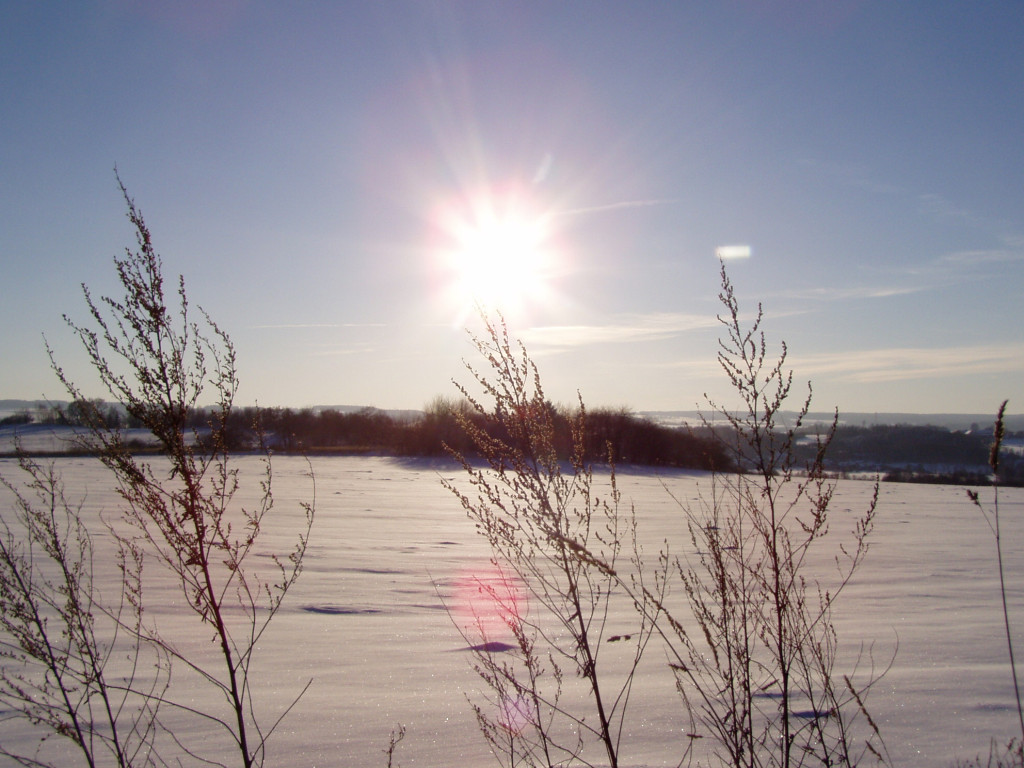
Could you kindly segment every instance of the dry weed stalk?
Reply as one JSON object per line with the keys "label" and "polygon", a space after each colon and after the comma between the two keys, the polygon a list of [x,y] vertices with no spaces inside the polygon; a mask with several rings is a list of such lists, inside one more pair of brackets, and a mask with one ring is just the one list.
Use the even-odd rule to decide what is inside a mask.
{"label": "dry weed stalk", "polygon": [[1022,768],[1024,764],[1024,741],[1018,738],[1013,738],[1005,746],[994,741],[990,745],[988,756],[979,756],[970,760],[958,760],[953,764],[955,768]]}
{"label": "dry weed stalk", "polygon": [[[235,500],[242,483],[231,455],[228,427],[237,387],[235,350],[228,336],[203,312],[203,326],[191,319],[183,279],[178,279],[178,308],[168,307],[159,258],[144,220],[118,178],[139,247],[114,261],[125,297],[94,300],[87,287],[83,289],[93,328],[65,319],[80,340],[93,368],[112,397],[157,438],[161,460],[149,461],[130,452],[119,429],[112,427],[49,353],[55,372],[74,402],[80,404],[87,430],[80,439],[112,473],[123,504],[119,518],[108,526],[122,555],[130,612],[113,611],[118,630],[134,638],[137,647],[155,648],[161,660],[183,665],[224,699],[224,708],[211,711],[193,705],[195,691],[156,687],[138,690],[128,682],[132,694],[141,695],[154,718],[158,706],[175,715],[217,725],[228,738],[243,768],[264,764],[267,739],[294,702],[269,724],[258,718],[252,683],[254,652],[283,599],[300,574],[314,512],[313,502],[301,504],[305,518],[290,553],[269,553],[258,570],[255,559],[259,537],[274,506],[269,452],[264,452],[257,502],[249,508]],[[160,625],[142,619],[141,558],[156,562],[177,583],[198,627],[177,621]],[[158,727],[190,762],[211,762],[199,753],[200,745],[179,727],[155,721],[137,728],[143,735]],[[203,434],[188,428],[188,417],[211,392],[215,403]],[[68,589],[86,602],[74,611],[86,616],[94,597],[91,582],[81,580]],[[76,550],[52,555],[61,568],[85,561],[91,551],[85,543]],[[219,661],[204,660],[201,626],[217,646]],[[70,657],[91,654],[96,641],[86,638],[68,651]],[[57,693],[78,695],[74,685],[65,691],[63,680],[47,679]],[[97,722],[87,722],[84,730],[101,728]],[[34,574],[35,562],[26,562],[27,573]],[[51,723],[57,732],[64,731],[63,723]],[[74,536],[82,529],[72,522]]]}
{"label": "dry weed stalk", "polygon": [[994,537],[995,542],[1000,585],[1001,602],[1011,674],[1013,682],[1016,706],[1021,732],[1021,738],[1015,745],[1012,741],[1007,751],[1008,755],[1020,754],[1024,739],[1024,711],[1015,663],[1014,646],[1010,621],[1002,546],[999,499],[999,483],[1000,453],[1005,435],[1004,417],[1008,401],[1003,401],[998,410],[994,426],[994,436],[989,455],[989,465],[992,471],[992,479],[993,495],[991,508],[985,508],[977,491],[967,490],[968,497],[982,514]]}
{"label": "dry weed stalk", "polygon": [[[32,725],[39,735],[32,755],[0,744],[0,754],[22,765],[50,765],[39,751],[51,733],[71,740],[89,767],[113,761],[119,767],[161,764],[154,747],[158,708],[169,683],[169,660],[164,649],[145,641],[140,630],[142,618],[142,560],[137,551],[122,551],[118,564],[122,579],[122,600],[112,608],[99,603],[93,581],[93,541],[78,505],[68,500],[61,478],[52,464],[41,464],[19,451],[18,462],[24,482],[0,476],[0,483],[9,491],[11,503],[0,522],[0,701],[7,713],[4,718]],[[128,670],[108,671],[114,654],[134,660]]]}
{"label": "dry weed stalk", "polygon": [[[833,485],[825,476],[824,455],[835,429],[838,414],[824,435],[818,435],[816,456],[807,468],[798,468],[794,450],[800,428],[810,409],[810,389],[791,426],[782,423],[782,411],[791,391],[792,375],[785,367],[786,347],[775,361],[769,357],[760,308],[750,327],[744,327],[735,293],[723,263],[721,273],[724,338],[720,339],[719,360],[743,406],[735,412],[708,402],[726,423],[710,425],[741,470],[730,476],[713,474],[710,491],[695,509],[680,503],[686,514],[696,558],[677,558],[664,551],[662,561],[671,562],[685,591],[695,622],[677,616],[665,624],[674,630],[668,640],[678,657],[674,667],[680,692],[696,719],[718,742],[717,759],[724,765],[740,767],[820,765],[855,765],[869,756],[884,760],[881,738],[862,701],[874,675],[858,688],[834,671],[839,641],[831,619],[834,603],[866,556],[876,510],[878,485],[866,510],[854,520],[850,544],[834,546],[835,573],[826,587],[826,574],[812,572],[810,557],[827,540]],[[851,726],[864,715],[866,738],[858,741]]]}
{"label": "dry weed stalk", "polygon": [[[469,478],[470,493],[446,481],[490,546],[496,576],[476,578],[476,589],[485,602],[494,603],[512,643],[495,643],[482,619],[460,628],[474,653],[475,668],[490,692],[472,704],[481,729],[500,763],[509,766],[594,765],[588,745],[597,742],[604,765],[619,766],[622,734],[636,670],[652,636],[658,609],[642,610],[632,631],[607,639],[604,635],[620,567],[642,579],[643,570],[636,541],[634,515],[622,512],[613,468],[610,487],[603,496],[595,487],[591,468],[584,463],[584,407],[571,419],[570,456],[564,468],[557,454],[554,407],[546,400],[538,372],[522,345],[513,346],[504,322],[482,317],[486,332],[473,343],[486,364],[484,373],[466,364],[490,405],[485,405],[464,386],[456,385],[471,406],[460,414],[460,422],[487,466],[480,467],[456,453]],[[613,640],[628,657],[626,674],[611,677],[602,661],[602,639]],[[578,677],[586,690],[572,690]]]}
{"label": "dry weed stalk", "polygon": [[[712,736],[711,758],[734,768],[857,765],[863,761],[888,762],[881,736],[863,701],[878,676],[872,669],[865,682],[835,672],[838,640],[832,620],[833,605],[865,558],[876,512],[878,485],[866,510],[853,521],[850,542],[833,547],[834,575],[812,572],[811,556],[826,540],[834,484],[826,478],[823,459],[838,418],[818,441],[815,459],[801,471],[794,454],[798,432],[811,407],[809,393],[790,428],[780,421],[793,379],[785,368],[785,346],[778,360],[769,360],[759,312],[750,329],[742,327],[737,299],[723,265],[721,272],[725,335],[718,358],[746,409],[738,413],[723,410],[726,426],[705,424],[718,437],[738,471],[731,475],[713,474],[710,493],[697,508],[684,506],[695,556],[683,559],[664,548],[654,566],[640,560],[633,515],[621,521],[616,486],[606,501],[593,496],[590,471],[581,462],[582,401],[572,440],[571,474],[563,476],[556,456],[550,404],[545,401],[537,370],[521,345],[514,350],[504,325],[485,321],[487,332],[475,345],[489,366],[486,375],[469,368],[494,405],[493,414],[461,388],[476,413],[490,422],[463,418],[463,425],[488,465],[481,470],[462,459],[476,495],[470,495],[449,484],[491,545],[495,563],[526,583],[545,613],[556,618],[571,641],[564,646],[535,615],[525,616],[507,604],[516,651],[504,660],[482,645],[476,667],[491,692],[487,709],[475,705],[481,728],[504,765],[586,764],[580,745],[556,741],[558,717],[605,744],[608,763],[616,766],[624,710],[605,706],[594,651],[611,594],[623,595],[637,609],[636,656],[618,695],[625,704],[641,656],[656,635],[662,642],[686,706],[687,727],[676,757],[680,765],[692,759],[695,739]],[[592,726],[561,702],[563,659],[571,659],[578,675],[589,678],[598,726]],[[682,585],[692,615],[681,615],[665,604],[671,582]],[[524,702],[529,734],[510,728],[506,709],[509,702]],[[628,568],[619,566],[623,545],[631,542]],[[496,600],[508,591],[480,584]],[[547,674],[555,681],[549,694],[543,685]]]}

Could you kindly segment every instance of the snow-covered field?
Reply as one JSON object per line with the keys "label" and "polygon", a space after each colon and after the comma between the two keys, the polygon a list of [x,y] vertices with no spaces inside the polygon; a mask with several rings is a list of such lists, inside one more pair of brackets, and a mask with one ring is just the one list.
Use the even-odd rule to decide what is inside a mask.
{"label": "snow-covered field", "polygon": [[[25,451],[36,454],[58,454],[62,452],[71,452],[81,449],[76,440],[79,435],[79,428],[71,427],[58,427],[47,424],[27,424],[25,425],[0,425],[0,452],[11,454],[20,446]],[[142,444],[152,444],[155,439],[149,430],[141,429],[124,429],[121,433],[125,442],[136,442]]]}
{"label": "snow-covered field", "polygon": [[[486,559],[487,552],[455,498],[441,487],[439,478],[460,475],[452,464],[373,457],[315,458],[317,517],[303,575],[260,647],[254,670],[257,692],[275,707],[284,707],[311,677],[314,683],[271,739],[268,766],[384,766],[389,733],[400,722],[408,732],[396,755],[402,766],[483,766],[493,764],[466,700],[478,687],[465,646],[443,607],[457,599],[453,587],[460,575]],[[842,598],[835,620],[846,661],[860,656],[884,667],[895,652],[894,665],[873,691],[868,703],[896,766],[941,766],[987,751],[990,739],[1006,740],[1015,733],[1016,720],[1002,624],[992,534],[961,488],[888,484],[882,487],[877,526],[867,564]],[[686,726],[660,651],[651,651],[632,699],[623,765],[675,766]],[[624,470],[618,475],[625,502],[634,504],[650,556],[666,538],[681,555],[688,549],[682,516],[663,484],[680,500],[694,500],[705,475]],[[1011,604],[1024,650],[1024,490],[1002,490],[1001,500]],[[310,497],[306,463],[284,456],[273,461],[279,519],[266,528],[267,544],[286,549],[298,514],[293,501]],[[72,498],[85,495],[85,514],[112,513],[118,506],[108,478],[94,459],[57,459]],[[834,532],[846,531],[845,510],[862,511],[871,491],[868,481],[843,480],[832,503]],[[178,621],[173,590],[152,590],[152,616],[170,629]],[[629,631],[631,619],[626,611],[613,616],[607,632]],[[198,655],[214,650],[204,635],[190,634]],[[119,588],[113,575],[104,571],[100,582],[107,595]],[[188,737],[202,742],[215,736],[195,728]],[[16,478],[14,462],[3,460],[0,471]],[[210,699],[198,688],[189,692],[198,705]],[[0,722],[0,735],[7,744],[12,724]],[[255,470],[256,459],[243,458],[240,465]],[[827,558],[814,565],[829,575]]]}

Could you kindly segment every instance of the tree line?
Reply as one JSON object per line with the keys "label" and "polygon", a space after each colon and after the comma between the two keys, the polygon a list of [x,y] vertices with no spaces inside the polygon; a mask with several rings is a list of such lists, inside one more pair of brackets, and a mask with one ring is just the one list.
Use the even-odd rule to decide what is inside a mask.
{"label": "tree line", "polygon": [[[379,452],[401,456],[448,456],[453,450],[461,455],[476,456],[476,449],[464,426],[467,421],[494,438],[508,439],[499,420],[485,417],[473,410],[466,399],[436,397],[419,416],[395,416],[373,407],[347,413],[332,409],[240,408],[227,427],[238,448],[254,447],[261,438],[272,449],[283,452],[328,453],[356,453]],[[583,441],[586,461],[698,469],[731,469],[731,459],[707,431],[662,426],[624,408],[599,408],[585,412]],[[572,449],[572,425],[579,415],[579,410],[548,402],[544,405],[554,425],[556,450],[560,459],[569,459]]]}
{"label": "tree line", "polygon": [[[504,437],[496,420],[484,420],[465,398],[437,397],[426,405],[423,411],[392,413],[372,407],[346,411],[332,408],[238,407],[230,414],[225,433],[231,450],[254,451],[262,445],[280,453],[335,454],[379,453],[400,456],[448,456],[451,450],[464,455],[475,455],[476,450],[459,419],[467,420],[495,437]],[[866,426],[837,425],[825,464],[830,472],[872,471],[891,481],[984,485],[989,483],[988,452],[992,437],[989,431],[958,431],[936,426],[898,424]],[[738,462],[721,450],[713,433],[728,433],[728,425],[685,427],[662,425],[625,407],[587,409],[584,422],[584,441],[586,461],[707,470],[732,471]],[[105,428],[139,429],[144,425],[120,404],[91,399],[36,405],[0,420],[0,425],[40,424],[86,428],[89,418],[99,418]],[[579,410],[549,402],[559,458],[568,459],[571,443],[570,430]],[[1024,456],[1007,452],[1000,466],[1000,482],[1012,485],[1024,484]],[[185,420],[200,441],[210,433],[211,408],[191,408]],[[796,447],[796,454],[803,463],[814,461],[816,426],[799,429],[803,439]],[[1009,440],[1023,438],[1024,433],[1006,433]],[[750,465],[752,457],[740,457],[739,465]],[[145,443],[138,442],[132,447],[145,450]]]}
{"label": "tree line", "polygon": [[[505,438],[498,420],[487,420],[473,412],[467,399],[436,397],[420,414],[394,414],[372,407],[357,410],[236,407],[218,433],[232,451],[250,451],[265,447],[280,453],[341,454],[380,453],[401,456],[447,456],[453,451],[463,455],[475,455],[475,449],[460,420],[465,419],[497,438]],[[585,457],[588,462],[626,464],[726,471],[734,465],[707,428],[693,429],[660,425],[625,408],[599,408],[586,411],[584,435]],[[36,406],[32,411],[22,410],[0,421],[5,425],[40,424],[91,429],[94,419],[107,429],[138,429],[145,426],[122,406],[99,399]],[[559,457],[568,460],[572,444],[571,425],[579,415],[577,409],[546,403],[553,420]],[[186,426],[200,443],[209,437],[214,409],[191,408],[185,418]],[[141,441],[128,442],[135,450],[145,450],[148,443]]]}
{"label": "tree line", "polygon": [[[879,473],[885,481],[939,483],[965,485],[989,485],[992,477],[989,456],[993,435],[991,430],[957,431],[935,426],[898,424],[866,426],[838,426],[830,443],[826,466],[832,472],[864,471]],[[1024,485],[1024,456],[1004,448],[998,470],[999,482],[1004,485]],[[811,457],[813,444],[806,440],[799,451],[805,461]],[[1020,440],[1024,434],[1007,432],[1006,440]]]}

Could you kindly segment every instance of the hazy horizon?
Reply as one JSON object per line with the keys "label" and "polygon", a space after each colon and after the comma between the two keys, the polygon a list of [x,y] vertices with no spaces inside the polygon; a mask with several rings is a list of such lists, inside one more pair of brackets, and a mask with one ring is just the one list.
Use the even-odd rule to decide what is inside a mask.
{"label": "hazy horizon", "polygon": [[398,2],[393,4],[131,3],[94,1],[68,6],[15,2],[0,9],[0,79],[6,116],[0,128],[0,251],[6,290],[0,306],[0,397],[63,399],[41,337],[84,391],[101,396],[61,315],[87,320],[80,283],[100,297],[116,291],[112,257],[135,243],[113,173],[114,165],[147,220],[169,281],[183,273],[192,305],[205,307],[237,344],[242,404],[361,403],[387,409],[417,409],[467,377],[474,298],[501,309],[540,367],[550,400],[646,410],[692,410],[710,398],[729,403],[728,385],[717,364],[719,257],[725,257],[746,319],[763,303],[769,344],[787,341],[796,402],[814,382],[814,411],[993,414],[1005,398],[1017,414],[1024,372],[1024,141],[1024,4],[1003,0],[990,3],[772,0],[695,4]]}

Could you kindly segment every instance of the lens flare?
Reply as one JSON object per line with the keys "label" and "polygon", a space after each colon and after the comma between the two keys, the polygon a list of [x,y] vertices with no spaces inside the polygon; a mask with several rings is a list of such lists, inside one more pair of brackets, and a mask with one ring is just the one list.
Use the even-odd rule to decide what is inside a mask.
{"label": "lens flare", "polygon": [[495,564],[488,564],[483,566],[464,570],[455,578],[452,608],[452,614],[464,635],[474,645],[484,645],[505,641],[515,641],[515,632],[526,613],[527,593],[524,583],[517,575]]}
{"label": "lens flare", "polygon": [[716,257],[722,260],[743,259],[751,257],[752,250],[749,245],[728,245],[717,247],[715,251]]}
{"label": "lens flare", "polygon": [[528,726],[532,726],[529,703],[521,696],[514,699],[504,697],[499,705],[499,711],[498,724],[512,735],[520,735]]}

